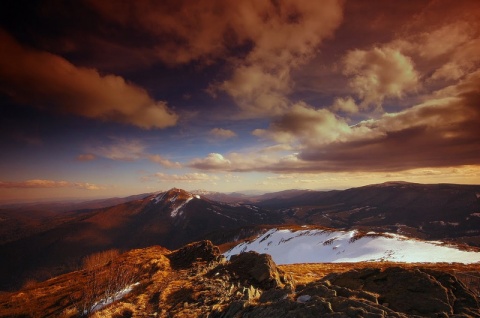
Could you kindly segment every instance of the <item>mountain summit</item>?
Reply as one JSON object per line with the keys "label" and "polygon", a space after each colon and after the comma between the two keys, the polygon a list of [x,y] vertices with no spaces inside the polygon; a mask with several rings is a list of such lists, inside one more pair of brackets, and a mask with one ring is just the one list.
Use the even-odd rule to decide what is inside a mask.
{"label": "mountain summit", "polygon": [[156,195],[151,199],[156,205],[160,205],[170,210],[170,217],[174,218],[183,214],[183,208],[193,199],[200,199],[200,196],[192,194],[182,189],[173,188],[163,193],[160,193]]}

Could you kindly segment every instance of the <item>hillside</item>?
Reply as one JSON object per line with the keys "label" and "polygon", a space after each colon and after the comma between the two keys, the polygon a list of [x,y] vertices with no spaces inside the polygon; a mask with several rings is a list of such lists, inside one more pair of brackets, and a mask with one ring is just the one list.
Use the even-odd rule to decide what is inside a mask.
{"label": "hillside", "polygon": [[358,229],[368,231],[388,232],[402,234],[419,238],[433,240],[448,240],[460,242],[480,247],[480,185],[432,184],[419,184],[403,182],[388,182],[382,184],[372,185],[339,191],[311,191],[287,198],[273,197],[267,200],[256,202],[258,206],[283,212],[287,223],[319,225],[339,229]]}
{"label": "hillside", "polygon": [[[203,191],[192,193],[179,189],[147,195],[124,198],[79,203],[71,208],[108,205],[99,209],[63,210],[43,210],[47,205],[40,206],[37,210],[32,206],[0,211],[0,238],[4,239],[0,246],[0,255],[10,261],[0,263],[0,289],[7,290],[18,288],[27,280],[42,280],[78,268],[83,257],[89,254],[109,249],[126,250],[151,246],[157,244],[173,249],[193,241],[209,239],[216,244],[235,245],[237,241],[257,236],[278,225],[315,225],[346,231],[356,230],[362,232],[388,233],[425,240],[436,240],[480,246],[480,186],[472,186],[445,184],[425,185],[399,182],[380,184],[338,191],[325,191],[289,190],[252,197],[234,193],[223,197],[224,201],[232,200],[231,203],[211,200],[207,196],[222,198],[218,193]],[[124,202],[112,206],[116,202]]]}
{"label": "hillside", "polygon": [[42,280],[79,267],[81,258],[92,253],[110,249],[126,250],[154,245],[160,245],[173,249],[193,241],[199,240],[212,231],[235,229],[254,224],[278,224],[283,221],[276,213],[250,205],[229,204],[212,201],[179,189],[172,189],[166,192],[159,193],[110,207],[84,212],[68,214],[68,219],[26,237],[0,245],[0,255],[9,261],[0,263],[0,290],[19,288],[26,279]]}
{"label": "hillside", "polygon": [[[268,254],[244,253],[227,261],[208,240],[191,244],[174,251],[158,247],[133,250],[95,267],[96,275],[92,275],[92,269],[85,269],[53,278],[45,282],[31,285],[19,292],[0,294],[0,317],[76,317],[81,309],[95,317],[141,317],[146,316],[169,317],[301,317],[368,317],[477,317],[480,313],[476,293],[468,288],[479,288],[471,282],[466,286],[461,279],[461,275],[480,271],[480,265],[442,264],[425,264],[413,265],[384,262],[348,264],[322,264],[277,266]],[[115,298],[106,301],[104,288],[108,279],[99,280],[98,277],[109,277],[115,264],[121,264],[129,278],[116,293],[109,293]],[[89,293],[93,276],[97,278],[96,294]]]}

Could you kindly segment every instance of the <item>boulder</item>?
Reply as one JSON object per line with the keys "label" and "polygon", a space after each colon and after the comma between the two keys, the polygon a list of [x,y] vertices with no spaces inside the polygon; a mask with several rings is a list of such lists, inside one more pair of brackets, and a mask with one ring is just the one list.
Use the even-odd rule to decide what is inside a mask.
{"label": "boulder", "polygon": [[170,260],[172,268],[177,269],[188,268],[192,267],[194,263],[203,262],[209,263],[215,261],[220,261],[224,258],[217,246],[213,245],[211,241],[206,240],[204,241],[194,242],[174,251],[167,256]]}
{"label": "boulder", "polygon": [[269,254],[261,254],[251,251],[232,256],[229,263],[225,264],[223,269],[234,274],[241,282],[245,281],[256,287],[264,290],[279,287],[283,287],[287,284],[294,284],[291,280],[287,278],[284,272],[277,267]]}

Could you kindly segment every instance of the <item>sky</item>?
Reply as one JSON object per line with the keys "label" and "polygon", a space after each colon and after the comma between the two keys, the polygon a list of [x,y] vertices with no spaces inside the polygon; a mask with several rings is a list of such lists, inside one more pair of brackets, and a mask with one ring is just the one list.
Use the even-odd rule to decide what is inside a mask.
{"label": "sky", "polygon": [[253,191],[271,192],[287,189],[341,189],[396,180],[423,183],[480,184],[480,0],[367,1],[363,0],[310,0],[262,1],[254,0],[139,1],[91,0],[2,0],[0,6],[0,201],[87,199],[161,191],[176,187],[188,190],[201,189],[224,192]]}

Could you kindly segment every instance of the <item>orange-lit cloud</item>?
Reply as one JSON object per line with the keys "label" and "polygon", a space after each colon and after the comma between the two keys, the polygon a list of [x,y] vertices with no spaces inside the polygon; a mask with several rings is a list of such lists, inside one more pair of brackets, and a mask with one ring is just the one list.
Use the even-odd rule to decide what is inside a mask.
{"label": "orange-lit cloud", "polygon": [[256,5],[257,11],[244,9],[242,20],[237,25],[245,31],[244,36],[252,41],[254,47],[243,60],[239,60],[234,67],[232,77],[218,85],[218,89],[223,90],[231,96],[243,112],[243,117],[262,117],[282,114],[289,108],[290,103],[287,97],[292,88],[293,84],[290,73],[295,69],[309,61],[314,55],[317,48],[324,39],[333,35],[333,31],[339,26],[342,20],[342,1],[325,1],[321,3],[308,1],[288,1],[273,3],[263,2],[263,7]]}
{"label": "orange-lit cloud", "polygon": [[2,47],[0,54],[0,90],[18,102],[29,103],[37,107],[57,112],[77,115],[85,117],[130,124],[146,129],[170,127],[176,124],[178,116],[168,108],[166,102],[153,100],[144,89],[126,81],[122,77],[113,75],[101,75],[97,70],[75,66],[60,56],[24,47],[19,44],[8,34],[0,29],[0,40]]}
{"label": "orange-lit cloud", "polygon": [[333,111],[337,112],[339,111],[345,113],[357,113],[359,112],[359,108],[355,101],[352,97],[348,96],[350,97],[344,98],[335,98],[334,103],[331,108]]}
{"label": "orange-lit cloud", "polygon": [[407,93],[415,90],[418,86],[419,76],[414,67],[412,60],[397,50],[389,48],[382,48],[376,47],[368,51],[362,50],[354,50],[349,52],[346,56],[344,62],[344,74],[350,77],[350,85],[353,91],[362,101],[359,106],[365,108],[372,104],[380,108],[384,99],[393,97],[398,98],[403,96]]}
{"label": "orange-lit cloud", "polygon": [[257,153],[232,153],[225,155],[213,153],[204,158],[198,158],[189,163],[191,167],[204,170],[235,171],[306,172],[360,171],[399,171],[423,168],[480,165],[480,107],[480,71],[476,71],[459,84],[434,93],[425,102],[396,113],[386,113],[377,119],[368,119],[350,127],[343,119],[324,109],[316,110],[305,104],[297,104],[291,111],[272,123],[268,130],[256,130],[253,134],[279,142],[288,143],[298,152],[285,156],[267,156]]}
{"label": "orange-lit cloud", "polygon": [[77,159],[81,158],[85,161],[93,156],[93,158],[97,157],[101,157],[117,161],[125,161],[130,162],[147,159],[151,162],[158,164],[167,168],[182,168],[182,163],[172,161],[159,154],[154,154],[147,152],[147,147],[141,140],[110,137],[111,143],[88,147],[90,154],[80,155]]}
{"label": "orange-lit cloud", "polygon": [[[228,61],[233,72],[230,78],[218,83],[212,83],[210,91],[224,91],[233,98],[242,111],[242,117],[260,117],[282,114],[290,105],[287,96],[292,86],[291,71],[299,66],[304,64],[314,56],[319,45],[325,38],[331,36],[342,20],[343,1],[333,0],[318,2],[306,0],[291,0],[278,2],[249,0],[245,1],[226,0],[177,1],[164,1],[160,4],[155,1],[143,1],[123,2],[90,0],[91,7],[105,18],[123,25],[134,25],[157,39],[158,43],[155,49],[158,59],[167,64],[175,65],[198,61],[208,64],[219,59]],[[246,51],[243,57],[231,53],[239,49]]]}
{"label": "orange-lit cloud", "polygon": [[210,135],[216,138],[225,139],[233,138],[234,137],[238,135],[233,131],[228,129],[218,128],[214,128],[209,131],[209,133]]}
{"label": "orange-lit cloud", "polygon": [[277,142],[284,143],[295,143],[297,140],[306,145],[311,145],[326,144],[338,140],[344,139],[350,132],[350,128],[345,120],[338,117],[333,113],[326,109],[315,109],[305,103],[301,102],[292,106],[290,111],[272,122],[267,130],[259,129],[254,130],[252,133],[257,136],[271,139]]}
{"label": "orange-lit cloud", "polygon": [[157,163],[167,168],[180,168],[183,166],[178,162],[174,162],[163,157],[163,156],[156,154],[154,155],[146,155],[149,160],[155,163]]}
{"label": "orange-lit cloud", "polygon": [[29,188],[73,188],[89,190],[100,190],[104,188],[100,186],[91,183],[77,182],[61,181],[38,179],[31,179],[33,180],[28,180],[20,182],[6,182],[0,181],[0,188],[7,189],[14,189],[18,188],[22,189]]}
{"label": "orange-lit cloud", "polygon": [[91,161],[96,159],[96,156],[94,154],[88,153],[86,154],[81,154],[76,157],[76,158],[78,161],[82,161],[86,162],[87,161]]}

